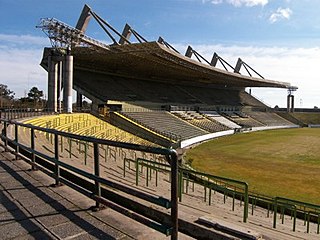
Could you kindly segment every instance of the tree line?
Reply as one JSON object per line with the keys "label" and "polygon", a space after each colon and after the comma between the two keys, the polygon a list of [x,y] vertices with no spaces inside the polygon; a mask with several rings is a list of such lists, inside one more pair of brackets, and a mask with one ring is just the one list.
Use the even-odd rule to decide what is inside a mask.
{"label": "tree line", "polygon": [[42,90],[40,90],[36,87],[32,87],[29,91],[26,97],[22,97],[17,99],[14,92],[8,88],[8,86],[4,84],[0,84],[0,107],[3,108],[15,108],[20,107],[18,108],[29,107],[45,107],[46,105],[46,100],[42,98],[44,95]]}

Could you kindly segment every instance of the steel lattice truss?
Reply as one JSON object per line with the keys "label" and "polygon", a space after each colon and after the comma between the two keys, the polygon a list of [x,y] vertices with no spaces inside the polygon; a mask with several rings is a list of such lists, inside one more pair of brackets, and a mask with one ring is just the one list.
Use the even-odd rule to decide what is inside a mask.
{"label": "steel lattice truss", "polygon": [[68,47],[79,46],[96,47],[105,49],[109,50],[109,45],[105,44],[87,36],[79,30],[64,23],[54,18],[42,18],[40,24],[36,27],[43,30],[50,40],[53,47]]}

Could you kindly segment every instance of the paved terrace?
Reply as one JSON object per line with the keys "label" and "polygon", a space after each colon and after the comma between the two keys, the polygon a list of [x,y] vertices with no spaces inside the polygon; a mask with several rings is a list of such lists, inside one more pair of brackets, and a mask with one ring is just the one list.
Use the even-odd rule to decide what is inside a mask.
{"label": "paved terrace", "polygon": [[[15,156],[7,152],[0,148],[0,226],[0,239],[122,239],[169,239],[166,236],[108,208],[95,212],[90,209],[95,203],[95,202],[66,186],[52,187],[53,180],[49,177],[40,171],[30,171],[30,165],[21,160],[15,160]],[[179,239],[190,239],[190,238],[179,233]]]}

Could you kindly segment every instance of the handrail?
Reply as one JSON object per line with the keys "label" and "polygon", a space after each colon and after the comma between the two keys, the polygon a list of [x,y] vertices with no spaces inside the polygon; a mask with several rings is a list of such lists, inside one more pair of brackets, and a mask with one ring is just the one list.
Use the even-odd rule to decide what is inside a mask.
{"label": "handrail", "polygon": [[[38,165],[41,170],[55,178],[56,186],[63,182],[69,182],[69,186],[81,192],[78,185],[60,175],[60,171],[68,171],[69,169],[70,174],[74,173],[93,180],[94,189],[88,190],[93,192],[85,194],[92,198],[96,201],[96,207],[99,207],[99,203],[107,202],[101,194],[102,188],[101,184],[111,187],[140,198],[167,208],[171,206],[171,225],[169,228],[161,223],[156,225],[148,220],[144,220],[140,218],[143,223],[160,231],[171,234],[171,239],[177,239],[178,233],[178,202],[177,198],[178,194],[177,187],[178,189],[178,154],[174,149],[170,149],[157,147],[144,146],[136,144],[112,141],[111,140],[97,139],[93,137],[81,136],[74,134],[31,125],[5,119],[0,119],[3,128],[1,134],[1,139],[4,143],[3,145],[7,150],[9,146],[13,148],[16,156],[20,156],[34,167]],[[108,180],[100,177],[99,145],[105,145],[144,152],[149,153],[164,155],[171,166],[171,201],[167,200],[161,197],[156,197]],[[79,140],[93,143],[94,153],[94,173],[89,173],[61,161],[59,161],[59,139],[61,136],[66,138]],[[54,157],[51,157],[34,149],[35,130],[41,131],[50,134],[54,135]],[[30,129],[31,133],[31,147],[19,143],[18,126]],[[14,125],[14,139],[9,138],[7,129],[10,124]],[[49,168],[44,166],[35,160],[35,158],[45,159],[52,166]],[[28,154],[21,155],[23,151]]]}
{"label": "handrail", "polygon": [[[305,217],[304,221],[306,222],[307,221],[307,233],[309,233],[310,218],[310,214],[314,214],[317,219],[317,234],[319,234],[320,216],[320,206],[315,204],[303,202],[301,201],[290,199],[282,197],[275,197],[274,200],[274,209],[273,228],[276,228],[277,218],[278,204],[282,204],[282,205],[294,207],[294,214],[293,231],[295,231],[296,217],[297,210],[303,213]],[[313,209],[315,211],[310,211],[310,209]],[[300,208],[298,209],[298,206],[303,208],[304,209]],[[309,208],[309,209],[306,209],[306,207]],[[308,216],[307,220],[306,217],[306,216]]]}
{"label": "handrail", "polygon": [[213,174],[209,174],[185,168],[179,168],[179,171],[181,171],[183,175],[183,173],[190,173],[196,175],[200,175],[203,177],[207,177],[210,182],[210,179],[214,179],[221,180],[227,182],[236,183],[234,184],[242,185],[244,188],[244,205],[243,222],[247,222],[248,214],[249,196],[248,191],[249,193],[249,188],[248,183],[241,181],[224,177],[212,175]]}
{"label": "handrail", "polygon": [[[214,179],[215,180],[219,180],[221,181],[234,183],[238,185],[242,185],[244,188],[243,194],[244,196],[244,207],[243,222],[246,222],[248,217],[248,206],[249,202],[248,189],[248,184],[245,182],[228,178],[213,175],[197,171],[184,168],[180,166],[178,170],[180,175],[178,180],[179,190],[179,199],[181,200],[182,189],[183,179],[183,174],[190,173],[194,175],[199,175],[202,177],[207,177],[208,179],[208,187],[214,187],[210,185],[215,185],[217,189],[222,189],[227,191],[231,191],[235,194],[239,194],[240,192],[230,189],[231,185],[225,184],[224,187],[220,187],[219,185],[209,181]],[[127,159],[127,157],[124,161],[124,166],[126,161],[131,161],[136,163],[136,185],[138,185],[138,178],[139,174],[138,172],[139,166],[145,166],[154,170],[159,171],[169,172],[169,170],[165,168],[170,166],[165,164],[156,162],[141,158],[137,158],[136,160]],[[146,183],[148,186],[148,177],[146,177]],[[124,176],[125,174],[125,165],[124,167]],[[157,179],[156,184],[157,186]],[[148,175],[148,170],[147,173]]]}
{"label": "handrail", "polygon": [[2,119],[0,119],[0,122],[6,122],[10,124],[13,124],[24,127],[53,134],[57,134],[64,137],[71,138],[83,141],[99,143],[98,144],[113,146],[128,149],[141,151],[151,153],[165,155],[175,155],[176,151],[174,149],[170,149],[157,147],[145,146],[131,143],[119,142],[111,140],[101,139],[94,138],[94,137],[78,135],[71,133],[60,131],[54,129],[50,129],[42,127],[36,126],[30,124],[26,124],[14,121]]}

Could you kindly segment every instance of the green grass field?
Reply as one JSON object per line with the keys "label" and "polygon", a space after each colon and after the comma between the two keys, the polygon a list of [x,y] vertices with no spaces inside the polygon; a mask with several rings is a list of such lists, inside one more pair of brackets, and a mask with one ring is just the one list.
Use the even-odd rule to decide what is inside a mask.
{"label": "green grass field", "polygon": [[297,129],[275,130],[240,134],[224,137],[207,142],[187,151],[185,159],[191,161],[192,165],[195,169],[216,175],[223,176],[239,180],[246,181],[249,185],[249,190],[258,193],[270,196],[278,196],[290,198],[320,205],[320,129],[302,128]]}

